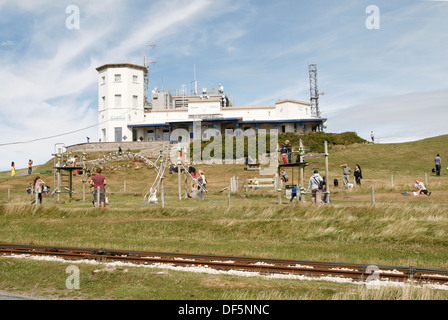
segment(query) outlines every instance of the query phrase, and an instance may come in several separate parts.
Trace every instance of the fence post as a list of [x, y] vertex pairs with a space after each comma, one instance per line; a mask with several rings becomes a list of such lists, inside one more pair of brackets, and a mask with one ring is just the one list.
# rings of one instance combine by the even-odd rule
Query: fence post
[[[326, 192], [330, 193], [330, 185], [329, 180], [330, 182], [329, 173], [329, 159], [328, 146], [328, 142], [326, 141], [324, 141], [325, 162], [325, 166], [326, 184]], [[329, 198], [329, 195], [328, 196]]]
[[232, 186], [229, 186], [227, 194], [227, 201], [228, 207], [229, 209], [231, 205], [231, 201], [230, 198], [231, 200], [231, 196], [230, 187]]
[[83, 201], [85, 204], [86, 200], [85, 187], [85, 181], [84, 180], [82, 181], [83, 185]]
[[181, 180], [181, 164], [180, 166], [181, 162], [179, 161], [178, 161], [178, 167], [177, 165], [178, 171], [178, 193], [179, 201], [183, 200], [182, 199], [182, 195]]
[[375, 204], [375, 195], [374, 188], [372, 185], [371, 190], [371, 203], [374, 204]]
[[391, 187], [395, 186], [394, 185], [394, 176], [392, 173], [391, 178]]
[[163, 209], [165, 205], [164, 192], [164, 177], [162, 177], [161, 180], [161, 195], [162, 207]]
[[97, 190], [97, 206], [99, 209], [100, 205], [100, 188], [98, 185]]

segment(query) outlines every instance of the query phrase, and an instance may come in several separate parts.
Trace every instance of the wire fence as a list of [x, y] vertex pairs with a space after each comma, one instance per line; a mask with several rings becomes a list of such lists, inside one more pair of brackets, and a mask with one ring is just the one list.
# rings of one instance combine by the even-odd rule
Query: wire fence
[[[214, 190], [205, 195], [204, 203], [222, 204], [230, 207], [236, 203], [276, 203], [280, 204], [289, 203], [291, 195], [291, 185], [282, 181], [280, 186], [276, 185], [275, 179], [267, 178], [263, 183], [267, 187], [254, 186], [248, 187], [248, 178], [238, 178], [244, 183], [239, 183], [236, 177], [231, 178], [228, 186], [220, 190]], [[363, 186], [357, 185], [355, 181], [350, 187], [338, 186], [333, 185], [329, 186], [330, 191], [326, 197], [328, 203], [369, 202], [373, 204], [384, 199], [383, 195], [394, 193], [398, 195], [412, 195], [413, 181], [409, 184], [408, 177], [404, 178], [396, 174], [392, 174], [382, 179], [370, 179], [363, 180]], [[169, 190], [159, 190], [156, 201], [151, 203], [143, 198], [144, 192], [134, 192], [135, 186], [130, 186], [125, 179], [122, 185], [117, 184], [106, 187], [110, 206], [153, 206], [158, 205], [163, 207], [168, 206], [179, 206], [179, 201], [188, 201], [189, 197], [186, 189], [182, 187], [182, 195], [177, 194], [172, 185]], [[27, 192], [25, 188], [21, 191], [14, 188], [0, 188], [0, 203], [19, 201], [28, 202], [38, 205], [34, 191]], [[93, 190], [87, 186], [86, 190], [73, 192], [76, 197], [71, 206], [92, 206]], [[44, 203], [58, 203], [58, 196], [66, 204], [70, 196], [70, 192], [62, 192], [58, 194], [47, 192], [42, 194]], [[425, 173], [419, 178], [424, 181], [426, 186], [436, 185], [439, 189], [444, 186], [442, 181]], [[303, 193], [292, 202], [300, 198], [305, 202], [311, 202], [311, 193]]]

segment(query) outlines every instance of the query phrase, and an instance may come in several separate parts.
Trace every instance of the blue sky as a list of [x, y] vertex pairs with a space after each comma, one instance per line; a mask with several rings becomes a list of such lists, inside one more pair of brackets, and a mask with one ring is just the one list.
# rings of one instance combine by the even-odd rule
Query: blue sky
[[[18, 168], [24, 168], [30, 157], [37, 165], [50, 159], [56, 143], [74, 144], [85, 142], [87, 136], [97, 142], [97, 67], [107, 63], [122, 62], [142, 64], [145, 53], [157, 63], [150, 66], [150, 89], [157, 85], [166, 89], [180, 89], [183, 84], [190, 88], [195, 66], [199, 87], [210, 87], [222, 83], [237, 106], [256, 105], [273, 105], [276, 100], [288, 98], [309, 101], [309, 64], [317, 64], [322, 115], [328, 119], [328, 132], [354, 131], [367, 140], [372, 129], [380, 143], [410, 141], [448, 133], [445, 122], [448, 117], [448, 19], [448, 1], [387, 0], [294, 0], [265, 1], [261, 0], [174, 0], [146, 1], [116, 0], [94, 1], [0, 0], [0, 145], [2, 156], [0, 170], [8, 170], [13, 160]], [[66, 8], [71, 5], [79, 7], [80, 29], [68, 29]], [[372, 13], [365, 10], [371, 4], [379, 9], [379, 29], [367, 29], [366, 22]]]

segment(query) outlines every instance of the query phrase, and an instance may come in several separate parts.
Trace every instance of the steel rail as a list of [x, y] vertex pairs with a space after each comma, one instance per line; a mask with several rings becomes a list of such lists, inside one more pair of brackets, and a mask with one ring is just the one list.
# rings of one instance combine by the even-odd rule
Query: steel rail
[[70, 260], [96, 260], [104, 263], [118, 261], [137, 264], [168, 264], [178, 266], [206, 267], [221, 270], [236, 270], [256, 272], [263, 274], [289, 274], [316, 277], [341, 277], [359, 281], [382, 280], [398, 281], [402, 282], [413, 281], [421, 283], [448, 284], [448, 270], [444, 270], [409, 267], [385, 266], [375, 266], [363, 264], [355, 264], [294, 260], [259, 258], [173, 253], [101, 249], [97, 248], [82, 248], [51, 246], [0, 244], [0, 254], [7, 255], [27, 255], [54, 256]]

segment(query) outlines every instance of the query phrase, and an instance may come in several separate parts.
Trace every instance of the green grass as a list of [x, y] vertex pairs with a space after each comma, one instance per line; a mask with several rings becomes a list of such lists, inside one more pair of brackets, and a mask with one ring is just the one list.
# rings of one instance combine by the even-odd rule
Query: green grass
[[[146, 167], [138, 169], [133, 163], [117, 162], [106, 164], [103, 171], [108, 180], [108, 195], [111, 205], [104, 210], [91, 207], [91, 194], [87, 193], [87, 200], [83, 203], [81, 177], [75, 177], [75, 194], [71, 200], [63, 194], [58, 204], [53, 197], [45, 197], [43, 206], [37, 208], [30, 204], [32, 197], [24, 192], [30, 176], [7, 177], [6, 173], [0, 181], [0, 243], [33, 244], [209, 254], [260, 257], [448, 269], [448, 201], [447, 192], [448, 176], [434, 177], [430, 172], [436, 152], [443, 156], [448, 136], [444, 136], [411, 143], [388, 145], [357, 144], [346, 146], [333, 146], [330, 151], [330, 179], [342, 175], [339, 165], [348, 162], [352, 168], [358, 162], [363, 169], [363, 185], [350, 191], [332, 188], [333, 205], [316, 207], [307, 202], [288, 205], [286, 198], [279, 206], [275, 192], [269, 188], [246, 195], [243, 188], [239, 195], [232, 195], [231, 206], [227, 206], [227, 193], [219, 191], [228, 186], [231, 176], [250, 178], [258, 173], [243, 171], [243, 165], [196, 165], [206, 172], [209, 193], [205, 202], [194, 199], [178, 199], [177, 174], [167, 175], [165, 181], [166, 199], [165, 207], [143, 203], [143, 196], [156, 176], [154, 170]], [[86, 277], [80, 291], [68, 291], [65, 287], [65, 265], [54, 262], [42, 262], [0, 258], [0, 290], [72, 299], [94, 299], [100, 297], [107, 299], [413, 299], [447, 299], [446, 292], [417, 288], [392, 288], [373, 291], [358, 285], [300, 281], [232, 277], [223, 275], [192, 274], [174, 271], [162, 272], [137, 268], [118, 269], [113, 273], [99, 273], [93, 276], [91, 271], [99, 266], [81, 265], [81, 271]], [[416, 178], [423, 180], [425, 171], [428, 175], [428, 188], [433, 191], [432, 197], [404, 197], [401, 192], [410, 191]], [[371, 186], [375, 188], [375, 205], [371, 204]], [[298, 172], [290, 170], [290, 179], [298, 180]], [[42, 175], [44, 180], [52, 184], [53, 175]], [[394, 174], [394, 186], [389, 180]], [[125, 180], [127, 193], [123, 193]], [[51, 169], [52, 160], [46, 165]], [[9, 188], [11, 199], [6, 196]]]
[[114, 269], [105, 269], [105, 265], [76, 264], [79, 269], [79, 289], [67, 289], [66, 284], [68, 263], [34, 261], [30, 260], [21, 261], [9, 258], [2, 258], [0, 262], [0, 275], [2, 279], [2, 286], [21, 294], [32, 294], [37, 297], [43, 297], [47, 299], [62, 299], [89, 300], [104, 299], [127, 300], [282, 300], [359, 300], [363, 299], [376, 300], [391, 299], [395, 300], [422, 299], [436, 299], [445, 300], [448, 296], [447, 292], [410, 286], [402, 288], [390, 288], [384, 287], [372, 290], [360, 285], [321, 281], [307, 281], [258, 277], [241, 277], [218, 274], [187, 273], [178, 271], [136, 267], [119, 266]]

